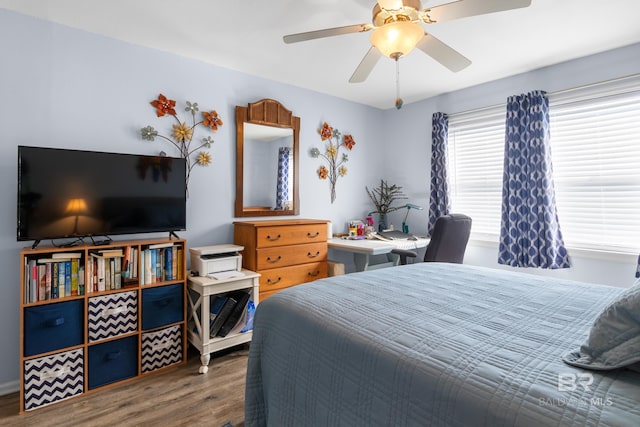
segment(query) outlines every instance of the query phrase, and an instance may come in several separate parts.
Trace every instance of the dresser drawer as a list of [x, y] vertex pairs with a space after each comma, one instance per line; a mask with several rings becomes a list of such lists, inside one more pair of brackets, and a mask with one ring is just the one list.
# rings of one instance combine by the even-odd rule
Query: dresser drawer
[[88, 321], [89, 325], [88, 334], [90, 342], [94, 342], [99, 340], [137, 331], [138, 327], [138, 304], [137, 291], [124, 292], [89, 298], [88, 313]]
[[305, 225], [290, 225], [266, 227], [261, 227], [257, 229], [257, 240], [256, 244], [257, 248], [301, 244], [320, 242], [326, 242], [327, 238], [327, 224], [307, 224]]
[[261, 274], [260, 283], [260, 292], [265, 292], [273, 290], [280, 289], [303, 283], [308, 282], [327, 277], [327, 261], [310, 263], [286, 267], [257, 271]]
[[325, 242], [316, 243], [258, 249], [257, 252], [257, 269], [260, 270], [282, 267], [311, 262], [325, 261], [327, 258], [328, 248]]
[[31, 360], [24, 361], [24, 409], [28, 410], [37, 408], [84, 393], [84, 354], [83, 349], [77, 349]]

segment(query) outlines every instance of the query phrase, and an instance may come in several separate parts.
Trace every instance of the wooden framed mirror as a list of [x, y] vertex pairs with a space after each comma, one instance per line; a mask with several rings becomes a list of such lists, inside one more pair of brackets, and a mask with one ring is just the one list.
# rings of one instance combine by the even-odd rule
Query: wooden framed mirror
[[272, 216], [299, 215], [299, 184], [298, 179], [300, 118], [295, 116], [279, 102], [272, 99], [263, 99], [247, 106], [236, 106], [236, 186], [235, 217]]

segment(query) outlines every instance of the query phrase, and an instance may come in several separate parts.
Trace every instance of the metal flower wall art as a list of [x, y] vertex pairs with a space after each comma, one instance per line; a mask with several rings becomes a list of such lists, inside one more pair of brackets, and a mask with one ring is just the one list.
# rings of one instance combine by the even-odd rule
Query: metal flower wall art
[[[171, 116], [175, 119], [176, 123], [172, 125], [172, 131], [170, 136], [161, 135], [153, 126], [146, 126], [140, 130], [142, 139], [153, 142], [157, 136], [173, 145], [178, 151], [180, 156], [186, 160], [186, 183], [188, 196], [188, 185], [192, 169], [197, 165], [208, 166], [213, 159], [207, 150], [215, 142], [209, 135], [194, 143], [194, 130], [200, 125], [215, 133], [223, 123], [215, 110], [201, 112], [199, 117], [199, 104], [187, 101], [184, 111], [192, 116], [190, 124], [180, 119], [175, 109], [176, 101], [167, 98], [161, 93], [158, 97], [150, 103], [156, 110], [157, 117]], [[160, 155], [166, 155], [161, 150]]]
[[352, 135], [348, 134], [343, 135], [339, 130], [332, 127], [325, 121], [322, 126], [318, 131], [322, 141], [326, 143], [324, 152], [314, 146], [310, 151], [310, 155], [314, 158], [322, 158], [327, 161], [327, 165], [322, 165], [317, 169], [317, 173], [320, 179], [324, 180], [328, 179], [330, 184], [331, 192], [331, 203], [334, 203], [336, 196], [335, 184], [338, 178], [347, 175], [347, 169], [344, 164], [348, 161], [348, 154], [343, 152], [340, 157], [340, 152], [341, 148], [351, 151], [356, 143]]

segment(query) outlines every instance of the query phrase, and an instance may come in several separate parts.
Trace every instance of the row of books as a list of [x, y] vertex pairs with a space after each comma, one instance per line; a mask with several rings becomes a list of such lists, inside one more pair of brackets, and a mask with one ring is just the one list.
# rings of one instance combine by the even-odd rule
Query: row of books
[[91, 257], [87, 262], [87, 272], [88, 282], [87, 293], [119, 289], [123, 288], [123, 278], [124, 250], [119, 248], [90, 252]]
[[183, 261], [183, 246], [170, 243], [163, 243], [161, 244], [151, 245], [143, 249], [140, 255], [140, 264], [143, 268], [140, 269], [140, 284], [146, 285], [164, 281], [181, 280], [182, 272], [184, 268]]
[[80, 261], [81, 253], [53, 253], [50, 258], [37, 258], [25, 259], [24, 290], [24, 302], [28, 303], [52, 299], [62, 298], [68, 296], [84, 295], [85, 291], [85, 271]]
[[[184, 267], [184, 246], [171, 243], [146, 246], [141, 252], [137, 247], [129, 246], [90, 251], [88, 259], [84, 261], [82, 252], [58, 252], [50, 254], [48, 258], [39, 257], [25, 258], [24, 291], [24, 303], [29, 303], [72, 296], [81, 296], [89, 293], [120, 289], [128, 283], [145, 285], [164, 281], [181, 280]], [[140, 256], [140, 265], [137, 261]]]
[[242, 319], [247, 307], [250, 297], [250, 293], [245, 291], [240, 290], [224, 294], [213, 296], [210, 305], [210, 339], [217, 336], [226, 337], [229, 333], [238, 323]]

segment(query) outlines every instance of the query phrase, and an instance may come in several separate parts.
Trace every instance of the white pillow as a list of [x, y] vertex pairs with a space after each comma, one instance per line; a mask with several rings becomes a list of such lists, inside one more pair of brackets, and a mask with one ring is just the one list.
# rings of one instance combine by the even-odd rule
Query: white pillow
[[623, 292], [598, 315], [590, 331], [587, 341], [581, 346], [579, 350], [567, 353], [562, 356], [563, 361], [569, 365], [596, 370], [610, 370], [631, 365], [640, 361], [640, 278], [632, 286]]

